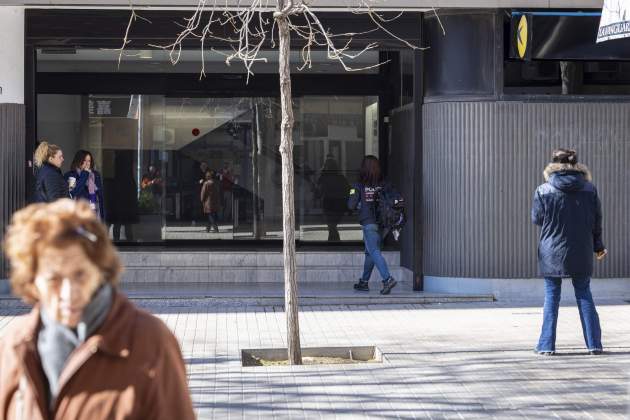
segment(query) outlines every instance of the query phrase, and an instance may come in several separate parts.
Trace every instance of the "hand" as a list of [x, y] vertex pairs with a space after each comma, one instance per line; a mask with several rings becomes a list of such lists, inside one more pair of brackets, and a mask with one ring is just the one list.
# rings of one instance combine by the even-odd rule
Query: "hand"
[[604, 249], [595, 253], [596, 255], [597, 260], [601, 261], [602, 260], [604, 259], [608, 252], [607, 249]]

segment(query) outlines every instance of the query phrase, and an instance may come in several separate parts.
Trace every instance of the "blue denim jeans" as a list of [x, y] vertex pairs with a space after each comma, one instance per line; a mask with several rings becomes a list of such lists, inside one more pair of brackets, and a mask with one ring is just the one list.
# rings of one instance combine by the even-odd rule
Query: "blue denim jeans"
[[390, 275], [387, 264], [381, 252], [382, 242], [382, 235], [377, 224], [369, 224], [362, 226], [363, 236], [365, 247], [365, 252], [364, 271], [361, 280], [366, 282], [370, 279], [374, 266], [376, 266], [384, 282], [389, 279]]
[[[572, 280], [581, 322], [584, 339], [588, 350], [602, 350], [600, 322], [591, 293], [589, 277], [575, 277]], [[561, 292], [562, 278], [548, 277], [545, 280], [545, 298], [542, 330], [538, 344], [536, 348], [537, 351], [555, 351], [556, 330]]]

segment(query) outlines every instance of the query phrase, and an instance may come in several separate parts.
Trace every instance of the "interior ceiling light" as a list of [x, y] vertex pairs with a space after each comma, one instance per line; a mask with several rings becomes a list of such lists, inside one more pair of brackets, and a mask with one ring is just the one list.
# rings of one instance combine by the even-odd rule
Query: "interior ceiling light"
[[59, 55], [64, 54], [76, 54], [77, 52], [75, 48], [53, 48], [47, 47], [40, 50], [41, 54]]
[[151, 50], [141, 50], [139, 53], [138, 57], [141, 59], [151, 59], [153, 58]]

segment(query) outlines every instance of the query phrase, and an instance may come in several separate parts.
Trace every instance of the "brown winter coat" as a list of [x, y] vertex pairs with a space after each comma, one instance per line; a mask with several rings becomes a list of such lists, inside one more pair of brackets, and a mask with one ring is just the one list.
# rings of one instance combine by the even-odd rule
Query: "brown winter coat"
[[200, 197], [203, 207], [205, 215], [214, 212], [218, 212], [220, 207], [218, 185], [214, 180], [208, 180], [203, 183]]
[[71, 354], [60, 377], [60, 390], [54, 408], [50, 410], [48, 402], [47, 381], [43, 373], [36, 345], [40, 321], [38, 305], [28, 314], [20, 317], [13, 322], [0, 340], [0, 419], [13, 420], [17, 419], [32, 420], [169, 419], [189, 420], [195, 418], [187, 386], [185, 369], [178, 343], [175, 338], [161, 320], [137, 308], [120, 293], [116, 293], [110, 312], [102, 326]]

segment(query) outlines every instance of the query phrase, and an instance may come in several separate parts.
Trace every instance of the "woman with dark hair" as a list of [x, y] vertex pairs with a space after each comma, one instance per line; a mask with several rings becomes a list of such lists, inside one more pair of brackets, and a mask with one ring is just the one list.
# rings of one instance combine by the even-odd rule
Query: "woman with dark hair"
[[42, 141], [34, 152], [34, 162], [36, 170], [35, 196], [34, 202], [51, 202], [61, 198], [69, 198], [68, 188], [61, 171], [61, 166], [64, 161], [63, 152], [59, 146]]
[[380, 294], [389, 294], [391, 290], [397, 283], [390, 273], [386, 262], [381, 252], [383, 238], [385, 236], [378, 225], [376, 212], [378, 195], [385, 185], [381, 172], [379, 161], [375, 156], [369, 155], [363, 159], [359, 175], [359, 182], [351, 187], [348, 203], [348, 208], [352, 210], [358, 210], [360, 224], [362, 228], [365, 247], [365, 253], [364, 272], [359, 282], [354, 285], [355, 289], [361, 291], [369, 291], [368, 283], [375, 265], [382, 277], [383, 287]]
[[596, 188], [591, 182], [591, 174], [586, 166], [578, 163], [576, 151], [568, 149], [558, 149], [553, 152], [552, 161], [543, 172], [546, 183], [539, 186], [534, 194], [531, 218], [534, 224], [541, 226], [538, 254], [539, 271], [545, 279], [545, 297], [542, 329], [536, 352], [542, 355], [553, 355], [555, 351], [556, 330], [561, 292], [562, 278], [572, 278], [573, 284], [586, 346], [590, 354], [601, 354], [602, 350], [600, 323], [589, 285], [593, 269], [593, 254], [599, 260], [603, 259], [607, 252], [602, 241], [602, 211]]
[[64, 176], [68, 184], [70, 195], [74, 200], [83, 199], [89, 202], [92, 209], [101, 219], [105, 219], [102, 179], [100, 173], [94, 169], [94, 160], [92, 155], [89, 151], [83, 150], [77, 151], [71, 164], [71, 170], [67, 172]]

